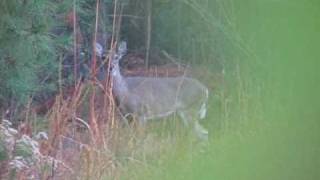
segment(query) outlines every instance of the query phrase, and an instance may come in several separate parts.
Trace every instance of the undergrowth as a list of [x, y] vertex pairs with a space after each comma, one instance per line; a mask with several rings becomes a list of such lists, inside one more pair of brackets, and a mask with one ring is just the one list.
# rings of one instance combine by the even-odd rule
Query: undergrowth
[[[89, 66], [89, 74], [84, 81], [73, 79], [72, 90], [69, 94], [63, 87], [62, 62], [60, 61], [58, 94], [54, 96], [54, 102], [45, 115], [38, 115], [31, 106], [27, 106], [23, 114], [25, 121], [18, 131], [2, 123], [4, 135], [11, 130], [19, 138], [24, 138], [33, 143], [36, 149], [30, 149], [25, 150], [28, 157], [40, 157], [46, 160], [37, 158], [21, 168], [9, 169], [9, 164], [13, 162], [19, 163], [16, 158], [15, 143], [19, 141], [13, 140], [13, 145], [0, 147], [1, 152], [0, 157], [5, 163], [0, 165], [6, 170], [0, 174], [4, 178], [12, 177], [18, 179], [24, 179], [23, 175], [38, 177], [45, 179], [136, 179], [154, 177], [155, 174], [164, 179], [170, 178], [165, 176], [168, 166], [181, 166], [192, 163], [199, 155], [208, 153], [209, 144], [218, 139], [226, 132], [231, 131], [241, 132], [240, 128], [233, 127], [245, 126], [249, 109], [257, 112], [261, 105], [257, 103], [252, 104], [252, 100], [255, 96], [249, 93], [250, 84], [245, 81], [242, 68], [236, 61], [225, 62], [231, 58], [225, 49], [228, 39], [237, 46], [243, 46], [242, 41], [231, 36], [232, 17], [223, 9], [218, 9], [213, 13], [207, 6], [214, 6], [208, 1], [190, 1], [158, 2], [147, 7], [142, 4], [143, 12], [146, 17], [129, 18], [140, 14], [134, 10], [139, 10], [142, 2], [130, 1], [138, 8], [130, 11], [125, 8], [121, 1], [114, 0], [113, 22], [111, 39], [106, 50], [111, 54], [113, 53], [118, 41], [125, 36], [137, 47], [131, 48], [137, 50], [140, 44], [147, 60], [150, 48], [162, 48], [177, 56], [177, 60], [186, 59], [186, 63], [194, 66], [193, 75], [202, 80], [210, 90], [208, 109], [208, 116], [202, 122], [209, 130], [209, 142], [197, 140], [192, 131], [184, 126], [178, 117], [174, 115], [166, 119], [148, 122], [145, 126], [138, 125], [134, 120], [130, 123], [120, 114], [112, 95], [112, 80], [107, 78], [103, 81], [98, 80], [98, 60], [94, 51]], [[121, 28], [122, 20], [141, 25], [144, 29], [145, 34], [138, 36], [139, 40], [133, 41], [137, 38], [130, 34], [130, 30], [124, 26], [124, 33]], [[99, 1], [96, 2], [95, 16], [95, 27], [92, 33], [89, 43], [95, 44], [100, 30], [98, 26], [99, 18]], [[152, 29], [153, 25], [147, 17], [154, 10], [157, 16], [153, 18], [162, 24], [172, 17], [178, 18], [180, 26], [174, 22], [168, 22], [168, 26], [158, 26]], [[48, 131], [48, 138], [35, 141], [36, 134], [43, 130]], [[168, 7], [175, 4], [181, 14], [173, 16]], [[12, 137], [1, 135], [1, 141], [6, 141]], [[227, 4], [215, 1], [222, 8], [226, 8]], [[195, 27], [187, 27], [190, 23], [196, 23]], [[85, 24], [86, 32], [92, 26]], [[77, 46], [77, 40], [74, 40], [75, 51]], [[134, 11], [128, 15], [122, 13]], [[140, 18], [146, 18], [141, 24]], [[222, 17], [216, 20], [216, 16]], [[109, 68], [107, 62], [105, 67]], [[111, 57], [107, 55], [107, 60]]]

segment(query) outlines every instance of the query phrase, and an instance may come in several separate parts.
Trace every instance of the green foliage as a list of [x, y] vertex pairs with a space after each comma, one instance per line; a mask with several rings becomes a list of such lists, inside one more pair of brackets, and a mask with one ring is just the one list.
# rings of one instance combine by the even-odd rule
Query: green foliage
[[52, 20], [51, 15], [52, 9], [52, 4], [45, 0], [19, 1], [4, 0], [0, 2], [0, 26], [2, 27], [0, 30], [0, 74], [1, 78], [0, 83], [1, 88], [0, 91], [0, 106], [4, 105], [11, 97], [20, 102], [25, 102], [28, 96], [35, 92], [42, 90], [46, 86], [40, 83], [51, 73], [55, 71], [57, 66], [55, 62], [56, 56], [55, 50], [52, 38], [49, 34], [49, 30], [52, 25]]
[[25, 143], [26, 142], [19, 142], [21, 143], [17, 143], [15, 149], [16, 147], [15, 151], [15, 155], [18, 156], [20, 156], [24, 158], [28, 158], [32, 156], [33, 154], [32, 150], [33, 150], [31, 146], [30, 145]]
[[[38, 0], [20, 1], [5, 0], [0, 2], [0, 77], [0, 108], [8, 107], [13, 101], [16, 104], [25, 104], [28, 98], [33, 95], [37, 96], [41, 95], [49, 94], [57, 90], [58, 80], [58, 69], [60, 60], [72, 55], [73, 51], [73, 30], [67, 22], [67, 16], [72, 10], [75, 5], [78, 19], [77, 24], [80, 28], [83, 38], [82, 47], [84, 51], [90, 51], [94, 29], [96, 5], [94, 0], [83, 0], [75, 1], [76, 4], [69, 0], [57, 1]], [[112, 1], [108, 0], [103, 0], [100, 5], [99, 32], [104, 33], [109, 32], [111, 29], [107, 14], [107, 8], [112, 8]], [[66, 83], [71, 82], [73, 74], [68, 72], [63, 82]], [[90, 59], [90, 53], [86, 53], [86, 59]]]
[[[231, 19], [233, 18], [230, 1], [183, 0], [161, 1], [152, 0], [152, 8], [148, 7], [148, 1], [130, 0], [125, 9], [124, 14], [132, 15], [124, 18], [123, 30], [123, 36], [128, 39], [129, 45], [133, 49], [144, 49], [146, 45], [147, 32], [151, 34], [151, 48], [160, 48], [189, 63], [197, 64], [201, 63], [214, 64], [216, 68], [221, 69], [226, 64], [225, 61], [230, 58], [230, 51], [233, 45], [232, 40], [232, 29]], [[147, 14], [151, 11], [152, 16], [151, 32], [147, 31]]]
[[0, 139], [0, 162], [8, 159], [8, 154], [6, 150], [6, 148], [4, 144], [4, 140], [1, 136]]

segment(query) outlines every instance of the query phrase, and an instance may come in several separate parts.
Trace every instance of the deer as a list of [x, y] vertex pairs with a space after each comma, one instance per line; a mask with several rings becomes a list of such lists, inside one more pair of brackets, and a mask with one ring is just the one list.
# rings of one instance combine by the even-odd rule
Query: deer
[[140, 76], [128, 77], [122, 76], [120, 69], [119, 62], [127, 53], [127, 43], [124, 41], [120, 42], [116, 51], [110, 59], [111, 61], [110, 73], [113, 84], [112, 91], [121, 113], [125, 116], [131, 114], [136, 120], [137, 118], [139, 124], [145, 124], [148, 120], [163, 118], [170, 116], [175, 113], [182, 119], [184, 125], [190, 127], [190, 125], [199, 139], [208, 139], [208, 132], [198, 121], [205, 118], [207, 109], [208, 94], [208, 88], [197, 80], [195, 79], [183, 76], [179, 77], [146, 77]]

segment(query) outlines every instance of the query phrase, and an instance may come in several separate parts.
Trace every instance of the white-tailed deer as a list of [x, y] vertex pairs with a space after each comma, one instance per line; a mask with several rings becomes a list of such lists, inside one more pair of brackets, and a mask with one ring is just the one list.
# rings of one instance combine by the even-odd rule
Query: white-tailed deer
[[125, 114], [132, 114], [142, 124], [151, 119], [158, 118], [163, 118], [176, 113], [181, 117], [185, 125], [192, 125], [199, 138], [207, 139], [208, 131], [201, 126], [198, 120], [204, 118], [206, 114], [206, 105], [208, 98], [208, 89], [202, 84], [198, 80], [186, 77], [123, 77], [120, 72], [119, 64], [119, 60], [126, 54], [127, 48], [126, 42], [121, 42], [116, 53], [111, 60], [111, 74], [113, 81], [113, 92], [120, 108], [121, 112]]

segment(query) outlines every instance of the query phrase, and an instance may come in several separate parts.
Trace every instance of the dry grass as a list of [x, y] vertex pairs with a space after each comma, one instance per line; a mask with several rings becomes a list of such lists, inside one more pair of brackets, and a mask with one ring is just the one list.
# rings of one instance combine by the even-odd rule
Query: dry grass
[[[94, 116], [97, 117], [97, 123], [102, 124], [100, 121], [104, 121], [104, 126], [99, 127], [99, 135], [94, 134], [91, 126], [88, 122], [92, 116], [88, 101], [91, 97], [93, 88], [91, 83], [78, 85], [72, 97], [65, 99], [60, 95], [58, 95], [55, 104], [47, 116], [50, 122], [50, 132], [48, 141], [44, 143], [48, 146], [42, 146], [42, 152], [64, 163], [66, 167], [62, 166], [53, 171], [51, 175], [53, 177], [64, 179], [116, 179], [127, 176], [128, 169], [144, 169], [153, 168], [153, 166], [159, 166], [165, 159], [157, 159], [165, 154], [170, 154], [182, 147], [187, 151], [193, 152], [197, 144], [192, 133], [185, 128], [179, 119], [173, 116], [166, 120], [157, 121], [151, 122], [145, 126], [141, 126], [133, 122], [129, 124], [124, 122], [114, 106], [111, 116], [103, 116], [102, 112], [104, 108], [104, 98], [97, 98], [94, 105]], [[96, 97], [102, 97], [106, 94], [96, 86]], [[111, 117], [115, 119], [108, 119]]]
[[[62, 179], [118, 179], [124, 176], [130, 167], [136, 168], [153, 166], [152, 163], [162, 154], [166, 153], [176, 146], [177, 142], [182, 140], [180, 135], [176, 134], [176, 131], [187, 135], [189, 134], [182, 130], [181, 125], [175, 120], [168, 125], [175, 128], [165, 132], [168, 126], [167, 121], [163, 123], [158, 123], [154, 125], [150, 124], [144, 127], [138, 126], [135, 122], [128, 124], [124, 122], [115, 105], [112, 93], [112, 79], [108, 78], [105, 82], [99, 82], [96, 77], [97, 67], [97, 62], [95, 54], [92, 59], [91, 72], [91, 77], [89, 81], [75, 84], [74, 92], [68, 97], [64, 97], [62, 90], [56, 98], [55, 103], [47, 115], [49, 122], [49, 140], [45, 142], [46, 146], [42, 146], [42, 152], [66, 164], [67, 168], [61, 166], [52, 171], [51, 177]], [[115, 14], [122, 11], [115, 1], [114, 28], [114, 35], [110, 47], [115, 47], [121, 18]], [[97, 20], [99, 15], [99, 1], [97, 1], [97, 10], [96, 14]], [[94, 41], [95, 41], [98, 27], [96, 22]], [[111, 77], [107, 73], [106, 77]], [[95, 42], [92, 47], [95, 48]]]
[[[137, 125], [134, 120], [130, 123], [126, 122], [119, 112], [114, 101], [112, 93], [112, 79], [108, 78], [102, 82], [97, 80], [97, 61], [94, 50], [91, 67], [91, 74], [90, 79], [84, 82], [76, 81], [72, 92], [65, 92], [60, 86], [60, 92], [56, 97], [53, 105], [44, 117], [48, 122], [49, 139], [41, 141], [40, 150], [43, 155], [49, 156], [61, 163], [51, 165], [54, 167], [49, 174], [45, 175], [47, 179], [138, 179], [142, 170], [160, 168], [171, 157], [182, 151], [190, 155], [189, 159], [192, 159], [192, 154], [201, 150], [201, 144], [199, 144], [189, 129], [187, 129], [175, 115], [165, 120], [151, 122], [144, 126]], [[122, 8], [116, 0], [114, 10], [113, 35], [110, 47], [111, 54], [116, 46], [121, 22], [121, 16]], [[99, 1], [97, 1], [96, 8], [96, 23], [94, 36], [92, 44], [94, 49], [97, 35], [99, 12]], [[32, 118], [33, 113], [27, 112], [26, 119]], [[74, 51], [77, 52], [76, 39], [74, 40]], [[150, 33], [147, 39], [150, 47]], [[73, 15], [75, 20], [76, 15], [74, 10]], [[75, 78], [77, 73], [75, 68], [74, 72]], [[108, 73], [105, 77], [111, 77]], [[107, 69], [110, 64], [106, 64]]]

